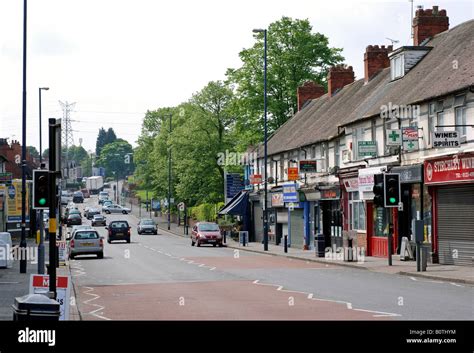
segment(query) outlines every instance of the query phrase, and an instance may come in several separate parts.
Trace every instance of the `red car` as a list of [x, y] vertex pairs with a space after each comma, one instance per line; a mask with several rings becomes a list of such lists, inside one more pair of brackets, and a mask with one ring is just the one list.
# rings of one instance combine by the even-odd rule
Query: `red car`
[[218, 245], [223, 247], [223, 238], [221, 234], [221, 230], [217, 224], [209, 222], [199, 222], [192, 228], [191, 239], [191, 245], [194, 246], [195, 244], [199, 247], [202, 244], [212, 244], [214, 247]]

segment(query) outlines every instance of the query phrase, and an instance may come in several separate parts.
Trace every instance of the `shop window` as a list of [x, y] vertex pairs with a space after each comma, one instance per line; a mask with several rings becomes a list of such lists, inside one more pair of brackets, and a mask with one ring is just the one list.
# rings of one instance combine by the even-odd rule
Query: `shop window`
[[359, 192], [353, 192], [349, 194], [349, 206], [350, 222], [349, 222], [351, 230], [366, 230], [366, 223], [365, 202], [360, 199]]

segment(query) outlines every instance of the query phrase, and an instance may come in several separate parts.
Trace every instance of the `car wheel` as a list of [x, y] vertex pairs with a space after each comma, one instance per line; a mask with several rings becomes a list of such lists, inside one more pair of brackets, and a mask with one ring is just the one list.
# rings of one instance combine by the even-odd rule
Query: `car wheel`
[[127, 211], [122, 211], [122, 213], [126, 215], [127, 213]]
[[137, 230], [138, 235], [141, 235], [141, 232]]
[[216, 247], [217, 245], [218, 244], [213, 244], [213, 247]]
[[198, 247], [202, 246], [200, 245], [202, 244], [198, 241], [196, 241], [197, 248]]
[[126, 241], [128, 242], [126, 243], [130, 243], [131, 241], [130, 237], [128, 237]]
[[107, 243], [111, 244], [111, 241], [108, 237], [107, 242]]
[[97, 254], [98, 259], [103, 259], [104, 256], [103, 252], [101, 252]]
[[157, 235], [158, 235], [157, 231], [152, 234]]
[[69, 255], [69, 259], [72, 260], [74, 259], [74, 255], [70, 254]]
[[104, 212], [107, 214], [111, 214], [111, 212], [107, 210]]

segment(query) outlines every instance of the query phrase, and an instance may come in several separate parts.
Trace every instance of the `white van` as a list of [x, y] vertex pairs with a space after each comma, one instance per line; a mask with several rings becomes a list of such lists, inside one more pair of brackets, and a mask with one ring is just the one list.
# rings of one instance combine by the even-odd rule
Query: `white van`
[[98, 201], [99, 199], [99, 204], [102, 204], [104, 200], [108, 200], [109, 196], [109, 195], [107, 191], [101, 191], [99, 194]]

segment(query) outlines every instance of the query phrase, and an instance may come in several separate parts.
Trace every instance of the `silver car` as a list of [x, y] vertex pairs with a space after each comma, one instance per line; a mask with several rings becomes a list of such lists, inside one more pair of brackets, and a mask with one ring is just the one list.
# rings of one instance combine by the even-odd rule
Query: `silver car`
[[138, 224], [137, 229], [139, 235], [146, 233], [157, 235], [157, 226], [155, 222], [151, 219], [141, 219]]
[[124, 207], [120, 205], [114, 204], [110, 204], [112, 205], [104, 206], [102, 209], [103, 212], [108, 214], [115, 213], [127, 214], [132, 211], [128, 208]]
[[98, 214], [97, 214], [93, 216], [91, 224], [93, 225], [91, 226], [97, 226], [101, 225], [106, 226], [106, 217], [102, 215]]
[[104, 255], [104, 248], [103, 237], [99, 236], [99, 233], [93, 229], [81, 229], [74, 232], [69, 243], [69, 258], [74, 260], [74, 256], [83, 255], [95, 254], [100, 259], [102, 259]]

